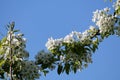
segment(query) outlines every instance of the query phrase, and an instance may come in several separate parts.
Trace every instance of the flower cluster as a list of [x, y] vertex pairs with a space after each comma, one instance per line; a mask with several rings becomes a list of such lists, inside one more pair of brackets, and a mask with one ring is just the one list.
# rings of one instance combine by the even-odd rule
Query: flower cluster
[[66, 36], [65, 37], [63, 40], [64, 43], [74, 43], [76, 41], [80, 41], [78, 40], [82, 37], [82, 33], [75, 31], [71, 31], [73, 32]]
[[26, 39], [26, 38], [21, 37], [24, 35], [20, 33], [21, 34], [16, 34], [12, 31], [8, 31], [8, 33], [6, 37], [4, 39], [2, 43], [2, 48], [1, 46], [0, 51], [4, 52], [3, 55], [4, 55], [4, 59], [5, 59], [9, 58], [7, 57], [10, 56], [10, 49], [12, 49], [12, 55], [13, 55], [15, 60], [19, 60], [17, 59], [22, 60], [23, 60], [23, 59], [28, 57], [29, 55], [29, 54], [25, 49], [26, 45], [25, 47]]
[[[87, 64], [92, 62], [91, 55], [92, 49], [94, 53], [95, 49], [96, 50], [98, 44], [98, 40], [99, 39], [95, 38], [98, 32], [99, 32], [98, 29], [93, 26], [90, 26], [90, 28], [84, 32], [80, 33], [82, 32], [72, 31], [68, 36], [67, 34], [64, 38], [60, 39], [48, 39], [48, 42], [46, 44], [49, 51], [50, 49], [50, 52], [54, 54], [59, 58], [60, 62], [58, 62], [59, 66], [58, 64], [58, 73], [59, 75], [61, 70], [62, 71], [61, 67], [62, 65], [60, 64], [65, 64], [64, 68], [68, 71], [67, 67], [69, 64], [69, 68], [70, 66], [72, 70], [73, 68], [75, 71], [79, 69], [81, 69], [85, 66], [84, 65], [86, 66]], [[42, 54], [38, 54], [41, 56], [37, 56], [38, 60], [41, 60], [37, 62], [39, 62], [42, 61], [43, 63], [42, 59], [40, 58], [44, 58], [42, 56]], [[52, 43], [50, 44], [48, 46], [48, 43]], [[46, 60], [45, 57], [44, 59]], [[57, 43], [57, 47], [56, 45]], [[90, 47], [92, 48], [89, 48]]]
[[10, 42], [12, 42], [10, 43], [16, 47], [17, 46], [21, 48], [25, 48], [25, 45], [24, 45], [26, 41], [26, 38], [21, 37], [24, 35], [20, 33], [18, 34], [16, 34], [12, 31], [8, 31], [7, 38], [8, 43]]
[[22, 68], [20, 74], [21, 74], [23, 79], [28, 80], [33, 80], [37, 78], [39, 78], [40, 74], [39, 73], [39, 67], [36, 65], [35, 64], [33, 61], [25, 61], [22, 63], [22, 67], [20, 68]]
[[[9, 25], [8, 26], [8, 32], [6, 36], [0, 41], [0, 64], [1, 62], [0, 66], [5, 72], [2, 73], [3, 75], [7, 75], [10, 76], [11, 74], [8, 69], [10, 69], [11, 66], [13, 70], [14, 68], [14, 70], [10, 72], [12, 72], [12, 77], [16, 79], [19, 79], [21, 75], [19, 73], [22, 69], [21, 70], [21, 66], [24, 66], [20, 64], [26, 62], [24, 61], [28, 59], [29, 55], [29, 53], [25, 50], [26, 46], [26, 38], [23, 37], [23, 34], [19, 33], [18, 34], [14, 33], [19, 31], [18, 30], [14, 30], [14, 23], [13, 23]], [[29, 64], [29, 62], [24, 64], [27, 64], [25, 65]], [[12, 67], [11, 65], [12, 63]], [[1, 74], [1, 72], [0, 73]]]
[[117, 0], [114, 4], [113, 7], [116, 9], [114, 10], [118, 10], [120, 7], [120, 0]]
[[47, 44], [46, 42], [46, 47], [50, 50], [52, 50], [56, 48], [57, 47], [61, 46], [62, 44], [62, 40], [64, 39], [60, 38], [62, 39], [55, 39], [55, 40], [51, 37], [50, 39], [49, 37]]
[[76, 42], [77, 43], [86, 44], [90, 44], [92, 36], [93, 37], [94, 37], [98, 30], [93, 26], [90, 26], [90, 29], [85, 31], [86, 32], [80, 33], [82, 32], [72, 31], [68, 36], [67, 34], [64, 38], [56, 39], [54, 40], [53, 38], [49, 38], [47, 43], [46, 44], [47, 49], [51, 51], [55, 49], [60, 48], [63, 46], [65, 45], [63, 44], [72, 44]]
[[102, 10], [96, 10], [94, 13], [92, 21], [96, 23], [96, 24], [99, 28], [101, 34], [107, 34], [105, 33], [110, 34], [111, 34], [112, 31], [113, 33], [113, 30], [115, 23], [116, 20], [114, 15], [112, 15], [108, 14], [108, 13], [110, 9], [109, 8], [105, 8]]

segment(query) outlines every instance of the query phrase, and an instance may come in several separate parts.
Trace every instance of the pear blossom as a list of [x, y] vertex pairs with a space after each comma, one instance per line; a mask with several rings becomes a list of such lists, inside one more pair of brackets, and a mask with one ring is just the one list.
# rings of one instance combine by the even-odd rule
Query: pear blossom
[[110, 8], [107, 7], [103, 9], [103, 11], [108, 12], [110, 11]]
[[18, 33], [17, 35], [18, 37], [22, 37], [24, 35], [22, 33]]
[[52, 37], [50, 38], [49, 38], [47, 43], [46, 44], [46, 48], [47, 46], [48, 50], [52, 50], [59, 46], [63, 45], [62, 44], [63, 39], [62, 38], [58, 39], [55, 39], [55, 41]]
[[[20, 60], [18, 59], [23, 60], [23, 58], [27, 58], [29, 55], [28, 56], [29, 53], [25, 50], [25, 46], [26, 38], [24, 38], [21, 36], [22, 37], [17, 36], [22, 34], [16, 34], [12, 32], [14, 31], [8, 31], [8, 33], [6, 37], [6, 40], [2, 43], [3, 47], [4, 48], [0, 48], [6, 51], [3, 52], [5, 52], [4, 57], [6, 60], [7, 58], [7, 56], [10, 55], [10, 50], [12, 49], [13, 54], [14, 52], [13, 56], [17, 56], [16, 59], [16, 60]], [[12, 47], [11, 48], [11, 46], [12, 46]]]
[[73, 35], [71, 34], [66, 36], [65, 37], [63, 42], [68, 43], [73, 43], [74, 42]]
[[61, 55], [60, 56], [60, 60], [63, 61], [65, 60], [65, 56]]
[[117, 0], [113, 5], [113, 7], [116, 9], [114, 10], [118, 10], [118, 9], [120, 6], [120, 0]]
[[72, 31], [69, 35], [65, 36], [64, 41], [66, 43], [72, 43], [80, 41], [81, 37], [82, 37], [82, 33], [81, 32], [73, 31]]
[[28, 40], [26, 38], [22, 38], [23, 42], [26, 42]]
[[94, 15], [93, 16], [93, 20], [92, 18], [93, 22], [95, 22], [98, 27], [100, 31], [100, 33], [107, 33], [105, 32], [110, 33], [111, 33], [110, 30], [111, 32], [113, 28], [116, 20], [114, 15], [112, 15], [108, 14], [108, 13], [110, 9], [109, 8], [105, 8], [102, 10], [97, 10], [93, 13]]
[[92, 31], [95, 31], [96, 33], [96, 28], [94, 26], [90, 26], [90, 28], [88, 28]]

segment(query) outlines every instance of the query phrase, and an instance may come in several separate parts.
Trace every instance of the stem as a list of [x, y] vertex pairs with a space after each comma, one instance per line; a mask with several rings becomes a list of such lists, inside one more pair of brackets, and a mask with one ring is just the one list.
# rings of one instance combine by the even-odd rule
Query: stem
[[11, 29], [10, 32], [10, 40], [9, 44], [10, 50], [10, 80], [13, 80], [12, 73], [12, 49], [11, 42], [12, 38]]

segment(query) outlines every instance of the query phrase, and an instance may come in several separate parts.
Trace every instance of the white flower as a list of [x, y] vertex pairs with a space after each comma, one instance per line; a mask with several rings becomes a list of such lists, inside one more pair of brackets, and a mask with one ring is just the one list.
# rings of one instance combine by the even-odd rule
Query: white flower
[[64, 41], [66, 43], [72, 43], [80, 41], [81, 37], [82, 37], [82, 33], [76, 31], [72, 31], [69, 35], [65, 36]]
[[93, 26], [90, 26], [90, 30], [94, 31], [95, 30], [97, 29]]
[[60, 39], [55, 39], [55, 40], [51, 37], [50, 39], [49, 37], [47, 44], [46, 42], [46, 46], [48, 50], [52, 50], [56, 48], [57, 47], [62, 45], [63, 39], [62, 38]]
[[19, 37], [22, 37], [23, 35], [24, 34], [20, 33], [16, 35]]
[[84, 39], [89, 37], [89, 33], [87, 29], [86, 32], [85, 30], [82, 34], [82, 36], [81, 40], [85, 40]]
[[110, 10], [111, 9], [107, 7], [105, 8], [104, 9], [105, 12], [109, 12]]
[[18, 39], [14, 38], [12, 39], [10, 40], [12, 40], [11, 43], [12, 44], [18, 46], [19, 46], [20, 42], [19, 43]]
[[14, 39], [15, 35], [12, 31], [10, 32], [8, 32], [7, 37], [8, 42], [9, 41], [12, 40], [13, 37]]
[[63, 61], [64, 61], [65, 57], [65, 56], [60, 55], [60, 60]]
[[98, 15], [99, 11], [100, 10], [96, 10], [96, 11], [92, 13], [94, 14], [92, 20], [94, 23], [98, 17], [99, 19], [99, 13]]
[[26, 38], [22, 38], [23, 42], [26, 42], [28, 40]]
[[94, 12], [93, 19], [93, 23], [94, 21], [99, 28], [100, 32], [100, 33], [104, 33], [108, 32], [111, 33], [108, 31], [111, 31], [115, 23], [115, 16], [108, 14], [109, 8], [104, 8], [104, 10], [97, 10]]
[[113, 6], [115, 9], [116, 10], [119, 8], [120, 4], [120, 0], [117, 0], [113, 5]]
[[73, 36], [75, 40], [76, 41], [80, 41], [81, 37], [82, 37], [82, 33], [81, 32], [73, 31], [72, 30], [72, 34], [74, 34], [74, 36]]
[[51, 38], [53, 37], [49, 38], [47, 43], [46, 44], [47, 49], [50, 50], [51, 50], [55, 48], [55, 42], [53, 38]]
[[96, 34], [98, 30], [93, 26], [90, 26], [90, 30], [89, 28], [90, 32], [90, 37], [94, 37]]
[[65, 36], [64, 41], [66, 43], [73, 43], [74, 41], [72, 33], [71, 35], [69, 35]]

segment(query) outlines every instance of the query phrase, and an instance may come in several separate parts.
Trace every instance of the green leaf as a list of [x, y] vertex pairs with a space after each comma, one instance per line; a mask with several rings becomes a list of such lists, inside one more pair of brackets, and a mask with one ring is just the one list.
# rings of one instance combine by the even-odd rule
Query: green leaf
[[1, 44], [5, 42], [7, 39], [5, 36], [1, 41]]
[[84, 64], [84, 67], [87, 68], [88, 66], [88, 64]]
[[0, 62], [0, 68], [5, 62], [5, 60], [1, 59]]
[[93, 44], [93, 48], [92, 49], [93, 53], [97, 50], [95, 49], [99, 49], [98, 48], [97, 44]]
[[43, 71], [44, 75], [45, 77], [47, 73], [48, 73], [50, 72], [46, 70]]
[[79, 61], [75, 61], [75, 65], [79, 65], [81, 63]]
[[73, 69], [74, 73], [78, 72], [77, 71], [77, 69], [75, 65]]
[[101, 34], [101, 38], [104, 39], [104, 34]]
[[68, 63], [65, 64], [65, 68], [66, 74], [70, 75], [69, 74], [70, 70], [70, 64]]
[[1, 69], [0, 72], [0, 78], [3, 80], [5, 79], [4, 74], [4, 73]]
[[[110, 0], [108, 1], [112, 2], [112, 0]], [[103, 0], [106, 2], [107, 0]]]
[[87, 52], [91, 52], [91, 49], [89, 48], [85, 48], [85, 49]]
[[12, 32], [19, 32], [21, 30], [15, 30]]
[[62, 65], [58, 65], [57, 73], [60, 75], [63, 69], [63, 66]]
[[1, 55], [5, 54], [5, 50], [4, 49], [0, 49], [0, 55]]
[[117, 10], [116, 9], [115, 14], [120, 15], [120, 5]]

